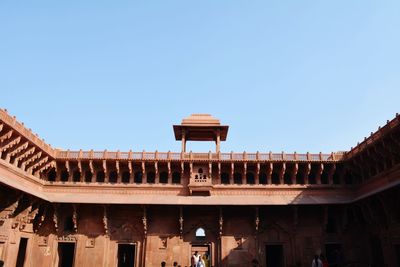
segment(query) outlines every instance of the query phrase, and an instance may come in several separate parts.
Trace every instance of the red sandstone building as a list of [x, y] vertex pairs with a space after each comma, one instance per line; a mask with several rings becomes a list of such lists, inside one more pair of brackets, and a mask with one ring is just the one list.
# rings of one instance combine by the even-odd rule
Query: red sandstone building
[[[220, 153], [220, 142], [227, 138], [228, 128], [209, 115], [193, 115], [173, 127], [176, 140], [183, 140], [181, 153], [169, 152], [72, 151], [53, 149], [4, 110], [0, 110], [0, 257], [6, 267], [51, 266], [90, 266], [97, 267], [160, 266], [163, 261], [170, 267], [175, 262], [182, 266], [190, 266], [190, 258], [194, 251], [209, 255], [210, 266], [255, 266], [278, 267], [310, 266], [314, 253], [324, 253], [333, 266], [400, 266], [400, 115], [395, 118], [349, 151], [329, 154], [243, 153]], [[205, 153], [186, 152], [187, 140], [196, 141], [212, 141], [216, 143], [216, 151]]]

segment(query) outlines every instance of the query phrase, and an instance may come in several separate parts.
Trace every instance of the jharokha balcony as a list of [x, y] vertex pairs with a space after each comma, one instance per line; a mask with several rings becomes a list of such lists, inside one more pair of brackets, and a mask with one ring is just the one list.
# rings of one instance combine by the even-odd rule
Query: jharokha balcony
[[[260, 152], [224, 153], [220, 151], [220, 142], [226, 140], [229, 126], [221, 125], [218, 120], [207, 114], [195, 114], [183, 120], [181, 124], [173, 126], [176, 140], [183, 142], [181, 152], [89, 151], [75, 151], [54, 149], [4, 110], [0, 110], [0, 141], [1, 169], [12, 170], [15, 174], [15, 180], [3, 180], [2, 182], [42, 197], [50, 201], [65, 202], [87, 201], [104, 202], [157, 203], [174, 202], [178, 196], [180, 202], [196, 203], [196, 197], [203, 196], [202, 203], [220, 203], [231, 203], [229, 196], [236, 195], [245, 196], [235, 200], [237, 204], [250, 202], [255, 204], [270, 201], [286, 203], [313, 203], [317, 201], [329, 203], [345, 203], [364, 196], [374, 190], [376, 183], [382, 183], [382, 179], [375, 179], [383, 173], [394, 169], [399, 160], [400, 142], [399, 115], [348, 152], [316, 153], [284, 153]], [[190, 141], [213, 141], [216, 145], [215, 152], [202, 153], [186, 152], [186, 143]], [[388, 184], [393, 183], [388, 175], [383, 183]], [[282, 197], [267, 199], [273, 195]], [[370, 166], [365, 169], [360, 166]]]

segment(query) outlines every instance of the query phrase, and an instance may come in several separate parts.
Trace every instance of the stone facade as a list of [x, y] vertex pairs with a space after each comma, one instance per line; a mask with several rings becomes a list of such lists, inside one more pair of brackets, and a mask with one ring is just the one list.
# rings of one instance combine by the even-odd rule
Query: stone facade
[[[180, 266], [190, 266], [191, 255], [196, 251], [209, 256], [209, 266], [236, 267], [254, 266], [279, 267], [309, 266], [315, 254], [325, 253], [332, 266], [400, 266], [400, 124], [399, 115], [350, 151], [330, 154], [223, 153], [219, 152], [220, 142], [226, 139], [228, 127], [220, 125], [218, 120], [204, 114], [191, 116], [174, 127], [176, 139], [182, 141], [182, 151], [178, 153], [144, 152], [74, 151], [53, 149], [3, 110], [0, 111], [0, 258], [7, 266], [122, 266], [161, 266], [162, 261], [171, 267], [175, 261]], [[186, 151], [186, 140], [203, 140], [216, 142], [216, 153], [194, 153]]]

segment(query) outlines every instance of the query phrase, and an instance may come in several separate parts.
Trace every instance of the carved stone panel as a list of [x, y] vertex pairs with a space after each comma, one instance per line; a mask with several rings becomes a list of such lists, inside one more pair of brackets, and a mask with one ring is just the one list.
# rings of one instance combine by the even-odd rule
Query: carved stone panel
[[48, 246], [48, 237], [46, 236], [39, 236], [38, 239], [38, 245], [41, 246]]
[[168, 237], [164, 236], [160, 236], [160, 243], [159, 248], [162, 249], [166, 249], [168, 244]]
[[85, 247], [88, 248], [94, 248], [95, 246], [95, 238], [89, 238], [86, 240], [86, 244]]

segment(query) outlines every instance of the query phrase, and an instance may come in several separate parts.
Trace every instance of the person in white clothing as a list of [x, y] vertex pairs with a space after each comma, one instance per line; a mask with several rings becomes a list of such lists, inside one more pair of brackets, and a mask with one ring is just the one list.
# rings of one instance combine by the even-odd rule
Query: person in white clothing
[[312, 267], [323, 267], [322, 261], [320, 260], [318, 255], [315, 255], [315, 256], [312, 262]]
[[200, 254], [199, 256], [198, 251], [195, 251], [194, 255], [192, 255], [191, 260], [191, 266], [193, 267], [197, 267], [200, 257]]
[[198, 262], [196, 267], [205, 267], [205, 261], [204, 261], [202, 256], [200, 254], [199, 257]]

